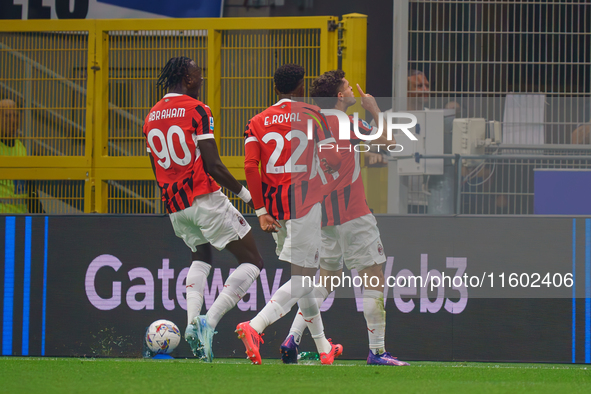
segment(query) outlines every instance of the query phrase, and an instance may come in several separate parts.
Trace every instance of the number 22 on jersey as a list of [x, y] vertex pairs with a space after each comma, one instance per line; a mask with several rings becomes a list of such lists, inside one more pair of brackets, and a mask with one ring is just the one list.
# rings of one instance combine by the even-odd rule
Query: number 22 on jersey
[[287, 159], [284, 166], [276, 166], [277, 162], [281, 156], [285, 143], [284, 138], [279, 132], [270, 132], [265, 134], [262, 140], [266, 145], [271, 141], [275, 141], [275, 148], [273, 152], [270, 156], [266, 166], [266, 173], [270, 174], [293, 173], [302, 173], [308, 171], [308, 166], [305, 164], [296, 164], [306, 149], [308, 141], [307, 136], [303, 131], [297, 130], [292, 130], [285, 135], [285, 139], [289, 141], [295, 139], [299, 140], [299, 143], [295, 150], [293, 150], [291, 157]]

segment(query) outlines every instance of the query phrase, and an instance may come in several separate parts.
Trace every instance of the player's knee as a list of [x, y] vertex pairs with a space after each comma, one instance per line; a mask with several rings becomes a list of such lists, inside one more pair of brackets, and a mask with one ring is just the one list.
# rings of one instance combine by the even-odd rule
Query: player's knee
[[252, 260], [250, 261], [249, 262], [254, 265], [261, 270], [264, 268], [264, 263], [261, 257], [259, 256], [253, 256]]
[[192, 253], [192, 261], [202, 261], [206, 263], [211, 265], [212, 263], [212, 255], [211, 246], [208, 244], [203, 244], [205, 245], [201, 245], [197, 246], [196, 251]]
[[291, 290], [293, 298], [299, 299], [307, 296], [311, 294], [314, 290], [313, 283], [313, 278], [309, 276], [297, 276], [296, 275], [297, 279], [292, 276], [292, 286]]
[[263, 270], [264, 266], [263, 260], [258, 251], [254, 251], [246, 250], [236, 256], [237, 260], [238, 260], [239, 264], [248, 263], [252, 264], [259, 268], [259, 270]]

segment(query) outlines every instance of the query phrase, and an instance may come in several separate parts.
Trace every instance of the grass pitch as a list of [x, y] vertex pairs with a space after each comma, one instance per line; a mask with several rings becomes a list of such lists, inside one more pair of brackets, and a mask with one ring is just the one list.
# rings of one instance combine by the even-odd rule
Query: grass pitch
[[188, 359], [165, 360], [121, 359], [27, 358], [5, 357], [0, 359], [0, 386], [5, 393], [141, 393], [233, 393], [237, 394], [277, 392], [286, 393], [354, 393], [377, 392], [416, 393], [442, 392], [459, 393], [535, 392], [562, 393], [591, 393], [591, 367], [584, 365], [472, 363], [444, 362], [412, 362], [410, 367], [367, 366], [364, 361], [339, 361], [331, 366], [322, 366], [317, 362], [306, 361], [296, 365], [284, 365], [278, 360], [264, 360], [262, 366], [252, 366], [247, 360], [219, 359], [210, 364]]

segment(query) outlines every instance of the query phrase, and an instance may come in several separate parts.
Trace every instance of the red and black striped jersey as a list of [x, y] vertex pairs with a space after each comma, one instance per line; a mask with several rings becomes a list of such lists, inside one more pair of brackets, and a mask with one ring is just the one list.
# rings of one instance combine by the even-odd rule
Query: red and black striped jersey
[[[338, 177], [328, 184], [329, 190], [323, 202], [322, 209], [322, 226], [330, 226], [342, 224], [346, 222], [371, 213], [366, 200], [363, 181], [361, 176], [360, 153], [355, 150], [355, 146], [359, 144], [360, 140], [356, 136], [353, 130], [354, 121], [352, 116], [349, 116], [351, 128], [350, 132], [352, 136], [350, 140], [342, 140], [337, 138], [338, 149], [341, 154], [342, 159], [341, 166], [338, 172]], [[365, 121], [359, 119], [358, 124], [359, 132], [366, 135], [372, 134], [373, 128]], [[338, 118], [335, 116], [327, 116], [329, 127], [333, 130], [338, 130]], [[334, 177], [328, 177], [330, 180]]]
[[[318, 156], [317, 145], [335, 143], [334, 139], [319, 108], [314, 105], [283, 99], [254, 117], [248, 123], [244, 132], [246, 149], [245, 163], [260, 162], [263, 203], [268, 213], [279, 220], [288, 220], [302, 217], [307, 214], [313, 205], [322, 201], [324, 195], [322, 186], [326, 181]], [[256, 194], [252, 191], [256, 186], [249, 183], [254, 203]], [[259, 149], [250, 149], [249, 144], [257, 144]], [[309, 123], [312, 131], [308, 137]]]
[[167, 212], [173, 213], [190, 207], [195, 197], [201, 195], [211, 193], [221, 188], [205, 170], [198, 142], [205, 139], [213, 138], [214, 122], [209, 107], [198, 100], [188, 96], [174, 93], [168, 93], [150, 111], [146, 117], [143, 129], [147, 144], [147, 149], [154, 159], [156, 179], [162, 192], [162, 199], [166, 204]]

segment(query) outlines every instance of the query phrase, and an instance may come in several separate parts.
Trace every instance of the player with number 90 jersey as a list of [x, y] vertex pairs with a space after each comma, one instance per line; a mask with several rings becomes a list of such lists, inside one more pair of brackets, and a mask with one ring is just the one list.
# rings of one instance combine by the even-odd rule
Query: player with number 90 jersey
[[[316, 106], [287, 99], [282, 99], [249, 121], [245, 130], [245, 162], [250, 189], [255, 208], [265, 207], [268, 213], [278, 220], [288, 220], [304, 217], [315, 204], [322, 201], [324, 190], [322, 186], [326, 181], [317, 151], [317, 145], [336, 143], [319, 108]], [[262, 197], [258, 191], [259, 187], [251, 186], [249, 175], [249, 167], [258, 169], [259, 161], [261, 165], [261, 175]], [[308, 123], [312, 124], [313, 140], [308, 140]]]
[[195, 197], [217, 191], [221, 188], [205, 170], [198, 145], [199, 140], [214, 138], [214, 123], [209, 107], [198, 100], [188, 96], [174, 93], [169, 93], [164, 96], [150, 111], [145, 120], [143, 131], [147, 140], [147, 150], [154, 157], [156, 178], [162, 193], [162, 199], [166, 204], [168, 214], [190, 208]]

